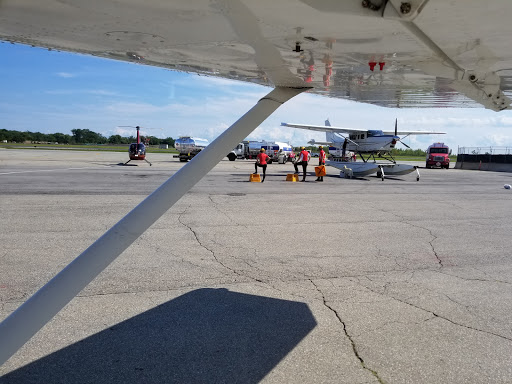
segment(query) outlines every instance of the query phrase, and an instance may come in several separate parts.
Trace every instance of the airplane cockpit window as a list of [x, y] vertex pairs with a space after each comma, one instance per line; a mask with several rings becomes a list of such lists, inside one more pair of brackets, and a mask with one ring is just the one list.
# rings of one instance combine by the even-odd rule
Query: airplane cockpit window
[[136, 144], [131, 144], [129, 149], [131, 152], [135, 152], [136, 150]]
[[144, 144], [138, 144], [137, 146], [137, 150], [140, 152], [144, 152], [145, 151], [145, 147]]
[[382, 134], [384, 133], [380, 130], [369, 130], [367, 133], [367, 137], [380, 136], [384, 135]]

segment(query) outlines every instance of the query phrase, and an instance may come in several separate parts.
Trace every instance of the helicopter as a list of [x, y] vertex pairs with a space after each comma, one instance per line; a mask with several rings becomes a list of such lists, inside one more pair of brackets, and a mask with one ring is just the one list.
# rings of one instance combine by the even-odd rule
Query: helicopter
[[130, 161], [135, 160], [143, 160], [147, 162], [150, 166], [153, 164], [146, 159], [146, 147], [144, 143], [140, 141], [140, 126], [132, 127], [134, 126], [122, 126], [120, 127], [125, 127], [136, 128], [137, 132], [137, 142], [135, 143], [131, 143], [128, 150], [129, 156], [129, 160], [125, 163], [122, 165], [127, 165]]

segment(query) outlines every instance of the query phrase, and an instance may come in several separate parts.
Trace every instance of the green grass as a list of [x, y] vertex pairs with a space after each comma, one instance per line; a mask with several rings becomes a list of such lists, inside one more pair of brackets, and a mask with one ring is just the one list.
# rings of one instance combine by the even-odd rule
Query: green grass
[[[15, 143], [0, 143], [0, 148], [11, 149], [31, 149], [38, 150], [36, 149], [53, 150], [67, 150], [90, 151], [97, 151], [120, 152], [127, 152], [129, 145], [80, 145], [58, 144], [37, 144]], [[147, 153], [169, 153], [174, 154], [179, 152], [175, 148], [163, 149], [158, 148], [158, 146], [146, 146]]]
[[[57, 144], [36, 144], [14, 143], [0, 143], [0, 148], [13, 149], [28, 149], [63, 150], [95, 151], [124, 152], [128, 152], [128, 145], [79, 145]], [[162, 153], [177, 154], [178, 152], [175, 148], [163, 149], [158, 148], [158, 146], [147, 147], [147, 153]], [[425, 155], [420, 156], [394, 156], [396, 161], [425, 161]], [[450, 161], [456, 161], [456, 156], [450, 156]], [[385, 160], [381, 158], [375, 158], [378, 160]], [[360, 161], [359, 155], [357, 160]]]

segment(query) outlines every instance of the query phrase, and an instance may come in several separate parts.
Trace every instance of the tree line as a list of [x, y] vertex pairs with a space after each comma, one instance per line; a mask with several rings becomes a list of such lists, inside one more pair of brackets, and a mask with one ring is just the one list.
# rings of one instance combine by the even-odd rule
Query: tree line
[[[10, 142], [21, 143], [29, 141], [33, 143], [47, 143], [70, 144], [128, 144], [136, 142], [136, 137], [132, 136], [126, 137], [119, 135], [112, 135], [108, 138], [100, 134], [87, 129], [71, 129], [72, 135], [57, 133], [46, 134], [39, 132], [31, 132], [27, 131], [23, 132], [11, 130], [0, 129], [0, 141], [5, 141]], [[153, 136], [147, 136], [140, 139], [144, 142], [149, 141], [149, 145], [167, 144], [174, 147], [175, 140], [171, 137], [160, 139]]]
[[[136, 137], [132, 136], [126, 137], [119, 135], [112, 135], [108, 138], [100, 134], [87, 129], [71, 129], [72, 135], [57, 133], [47, 134], [39, 132], [31, 132], [27, 131], [23, 132], [11, 130], [0, 129], [0, 142], [3, 141], [21, 143], [29, 141], [33, 143], [40, 143], [77, 144], [101, 144], [124, 145], [136, 142]], [[418, 157], [425, 156], [426, 151], [421, 149], [400, 149], [396, 148], [391, 151], [392, 156], [414, 156]], [[160, 139], [153, 136], [147, 136], [141, 139], [145, 143], [147, 139], [150, 145], [168, 144], [170, 147], [174, 147], [175, 140], [171, 137]], [[318, 147], [313, 146], [309, 146], [305, 148], [313, 152], [318, 152]], [[300, 151], [298, 146], [294, 150]]]

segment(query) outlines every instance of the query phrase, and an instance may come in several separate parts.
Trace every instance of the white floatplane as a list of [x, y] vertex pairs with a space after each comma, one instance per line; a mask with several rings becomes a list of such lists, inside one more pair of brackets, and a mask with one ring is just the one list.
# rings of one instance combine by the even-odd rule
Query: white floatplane
[[[332, 160], [326, 164], [341, 169], [343, 173], [346, 168], [350, 168], [355, 176], [364, 176], [375, 173], [384, 180], [384, 176], [395, 176], [404, 175], [416, 171], [418, 181], [420, 176], [417, 166], [404, 164], [397, 164], [395, 160], [391, 155], [391, 151], [398, 142], [409, 148], [411, 148], [401, 140], [410, 135], [439, 134], [443, 134], [446, 132], [412, 131], [398, 131], [397, 124], [397, 120], [395, 120], [395, 131], [371, 130], [352, 128], [332, 127], [329, 120], [325, 120], [325, 126], [283, 123], [282, 126], [326, 132], [326, 142], [318, 142], [311, 140], [308, 144], [319, 145], [328, 145]], [[346, 161], [351, 158], [346, 154], [350, 151], [357, 153], [363, 161], [361, 162], [356, 162]], [[387, 162], [377, 162], [376, 157], [384, 158]], [[405, 135], [403, 138], [397, 135]], [[374, 162], [368, 162], [371, 158]]]

